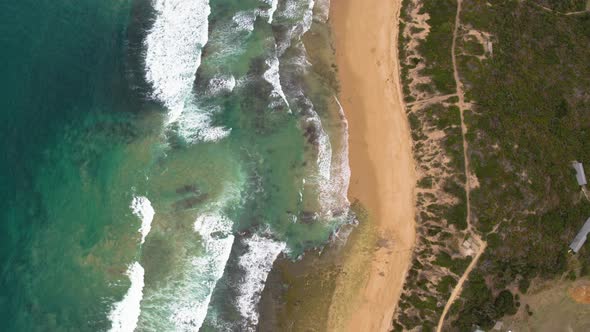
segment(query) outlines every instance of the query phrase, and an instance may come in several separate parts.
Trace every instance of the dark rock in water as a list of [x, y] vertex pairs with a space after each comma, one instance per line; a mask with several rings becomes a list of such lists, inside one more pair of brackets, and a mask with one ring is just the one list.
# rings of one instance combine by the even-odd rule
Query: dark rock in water
[[200, 194], [200, 192], [197, 186], [188, 184], [180, 187], [176, 189], [176, 193], [181, 195], [190, 194], [188, 193]]
[[[257, 77], [261, 76], [265, 73], [267, 69], [266, 58], [264, 57], [256, 57], [251, 59], [248, 73], [252, 75]], [[256, 89], [252, 89], [252, 94], [253, 92], [255, 97], [257, 92], [260, 93], [262, 97], [266, 98], [268, 95], [264, 93], [272, 91], [272, 88], [268, 87], [267, 91], [261, 91]], [[265, 86], [269, 84], [269, 83], [265, 81], [251, 82], [255, 84]]]
[[202, 195], [189, 197], [178, 201], [173, 204], [173, 208], [176, 210], [184, 210], [193, 208], [204, 201], [208, 198], [208, 194], [200, 194]]
[[307, 211], [304, 211], [301, 216], [300, 219], [300, 221], [304, 224], [309, 224], [315, 221], [316, 219], [316, 213]]
[[304, 135], [307, 139], [309, 143], [313, 145], [317, 145], [319, 140], [319, 136], [318, 129], [317, 127], [313, 125], [309, 125], [306, 129]]
[[332, 216], [335, 217], [339, 217], [344, 215], [347, 211], [348, 210], [340, 209], [339, 210], [333, 211]]
[[[196, 91], [206, 91], [210, 77], [206, 77], [206, 76], [202, 74], [202, 71], [200, 67], [195, 74], [195, 79], [193, 83], [193, 90]], [[201, 55], [202, 59], [204, 58], [206, 51], [205, 47], [202, 51]]]
[[169, 126], [166, 131], [166, 140], [169, 146], [174, 150], [180, 149], [186, 145], [186, 143], [183, 138], [182, 138], [177, 134], [178, 132], [178, 125], [175, 123]]
[[179, 256], [175, 254], [175, 244], [160, 234], [155, 233], [150, 236], [150, 240], [145, 243], [142, 249], [145, 254], [149, 254], [150, 259], [142, 261], [142, 265], [149, 274], [145, 274], [145, 284], [153, 287], [163, 281], [168, 275], [169, 271], [173, 270], [174, 266], [178, 263]]
[[227, 238], [228, 234], [228, 233], [220, 231], [216, 231], [218, 232], [212, 232], [210, 236], [215, 239], [222, 239]]

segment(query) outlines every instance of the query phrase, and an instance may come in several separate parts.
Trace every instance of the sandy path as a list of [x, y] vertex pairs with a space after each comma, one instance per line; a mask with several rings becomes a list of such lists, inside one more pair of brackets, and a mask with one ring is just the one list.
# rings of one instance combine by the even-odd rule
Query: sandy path
[[552, 13], [559, 15], [571, 16], [578, 15], [586, 14], [590, 9], [590, 0], [588, 0], [587, 4], [586, 5], [586, 9], [581, 11], [561, 12], [552, 9], [536, 3], [532, 1], [533, 5], [534, 5], [541, 9], [546, 11]]
[[457, 9], [456, 13], [451, 52], [452, 58], [454, 77], [456, 84], [456, 94], [459, 100], [457, 104], [460, 111], [461, 127], [463, 146], [463, 153], [465, 169], [465, 176], [466, 208], [467, 212], [466, 219], [467, 227], [466, 232], [472, 235], [479, 247], [478, 251], [466, 270], [464, 271], [446, 303], [437, 326], [437, 332], [441, 332], [449, 309], [456, 299], [461, 293], [464, 283], [473, 269], [477, 264], [487, 245], [472, 229], [471, 220], [471, 208], [470, 204], [471, 178], [468, 154], [468, 144], [466, 138], [467, 128], [464, 119], [464, 112], [467, 107], [464, 94], [462, 83], [459, 76], [458, 67], [456, 59], [457, 38], [461, 23], [460, 20], [462, 0], [457, 0]]
[[466, 216], [467, 232], [472, 233], [471, 216], [470, 199], [471, 183], [470, 168], [468, 154], [468, 144], [466, 138], [467, 129], [464, 118], [465, 110], [468, 108], [465, 102], [465, 98], [463, 89], [463, 85], [460, 79], [456, 57], [456, 53], [458, 32], [461, 24], [460, 19], [462, 0], [457, 0], [457, 8], [452, 43], [452, 48], [451, 48], [454, 79], [456, 83], [456, 94], [459, 100], [457, 104], [459, 108], [460, 112], [461, 127], [463, 151], [465, 174], [466, 179], [465, 183], [466, 201], [466, 210], [467, 214]]
[[458, 96], [456, 95], [458, 94], [454, 93], [453, 94], [449, 94], [445, 95], [437, 96], [425, 99], [418, 100], [410, 103], [407, 103], [406, 106], [410, 106], [419, 105], [430, 103], [437, 103], [442, 102], [451, 97]]
[[[388, 331], [410, 262], [415, 236], [414, 215], [415, 211], [414, 190], [416, 180], [409, 128], [401, 96], [397, 47], [398, 25], [400, 6], [400, 0], [339, 0], [332, 1], [330, 19], [332, 25], [341, 85], [340, 99], [349, 122], [351, 179], [349, 194], [351, 201], [359, 200], [369, 213], [369, 218], [377, 239], [368, 252], [366, 277], [356, 289], [348, 290], [346, 280], [338, 281], [336, 293], [349, 292], [344, 304], [336, 296], [330, 309], [328, 328], [332, 331]], [[344, 305], [349, 310], [341, 310]]]
[[460, 295], [463, 288], [463, 285], [467, 279], [470, 273], [477, 264], [481, 256], [484, 252], [488, 243], [482, 242], [480, 247], [475, 256], [457, 283], [444, 307], [443, 312], [437, 326], [437, 332], [441, 332], [443, 327], [446, 316], [451, 306], [459, 295]]

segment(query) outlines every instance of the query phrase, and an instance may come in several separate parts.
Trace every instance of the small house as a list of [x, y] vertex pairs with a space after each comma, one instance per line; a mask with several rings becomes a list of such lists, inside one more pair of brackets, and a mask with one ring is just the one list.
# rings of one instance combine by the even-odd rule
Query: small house
[[588, 233], [590, 233], [590, 218], [588, 218], [583, 226], [569, 246], [574, 253], [577, 253], [583, 245], [586, 242]]
[[584, 171], [583, 164], [579, 162], [575, 161], [573, 162], [573, 166], [576, 172], [576, 178], [579, 185], [582, 186], [586, 185], [587, 183], [586, 177]]

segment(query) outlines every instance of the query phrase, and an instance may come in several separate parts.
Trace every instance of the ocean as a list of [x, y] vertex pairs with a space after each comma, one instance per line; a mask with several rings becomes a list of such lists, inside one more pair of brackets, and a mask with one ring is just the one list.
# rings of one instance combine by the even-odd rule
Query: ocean
[[0, 292], [0, 331], [254, 331], [259, 323], [259, 304], [268, 274], [278, 256], [294, 260], [327, 244], [343, 225], [356, 223], [346, 195], [349, 183], [347, 122], [337, 97], [338, 85], [328, 23], [328, 0], [140, 0], [94, 1], [0, 0], [0, 151], [0, 257], [2, 264]]

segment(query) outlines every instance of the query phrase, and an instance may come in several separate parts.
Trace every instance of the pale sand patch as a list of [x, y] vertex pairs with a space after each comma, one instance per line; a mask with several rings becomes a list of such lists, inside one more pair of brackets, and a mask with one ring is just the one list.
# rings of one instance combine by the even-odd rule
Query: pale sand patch
[[469, 37], [473, 37], [479, 44], [481, 44], [484, 49], [484, 55], [475, 55], [479, 60], [483, 61], [489, 57], [493, 56], [493, 45], [492, 38], [491, 34], [486, 32], [473, 29], [470, 29], [467, 34], [463, 36], [463, 40], [468, 41]]
[[[590, 282], [587, 278], [582, 278], [574, 281], [562, 280], [556, 280], [544, 281], [537, 284], [540, 281], [533, 281], [532, 285], [526, 295], [520, 295], [520, 307], [516, 315], [512, 316], [507, 316], [503, 318], [503, 331], [527, 331], [544, 332], [567, 331], [588, 331], [590, 324], [590, 305], [583, 303], [579, 303], [576, 298], [572, 298], [572, 293], [581, 287], [588, 286]], [[527, 306], [530, 311], [532, 315], [527, 314]]]
[[370, 227], [375, 236], [368, 254], [354, 252], [347, 257], [343, 268], [343, 272], [338, 278], [329, 313], [328, 331], [388, 331], [411, 259], [411, 253], [415, 238], [415, 197], [414, 192], [416, 179], [409, 127], [403, 105], [399, 80], [399, 69], [397, 49], [398, 24], [400, 7], [400, 0], [339, 0], [331, 2], [330, 22], [332, 26], [341, 86], [340, 99], [349, 122], [349, 131], [351, 178], [349, 196], [351, 201], [358, 200], [368, 210]]

